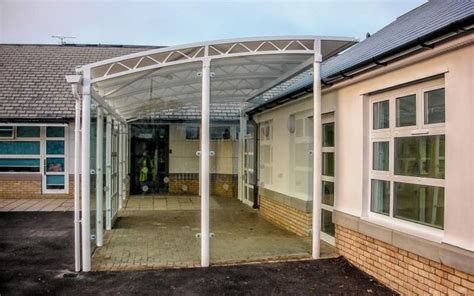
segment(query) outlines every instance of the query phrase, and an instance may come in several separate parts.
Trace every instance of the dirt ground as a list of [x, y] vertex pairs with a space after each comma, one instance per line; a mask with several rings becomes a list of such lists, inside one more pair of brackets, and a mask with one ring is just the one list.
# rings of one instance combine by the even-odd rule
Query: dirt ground
[[73, 273], [73, 217], [71, 212], [13, 212], [0, 214], [0, 295], [169, 295], [394, 295], [394, 292], [381, 285], [369, 276], [350, 265], [345, 259], [340, 258], [311, 261], [257, 264], [185, 269], [168, 269], [144, 271]]

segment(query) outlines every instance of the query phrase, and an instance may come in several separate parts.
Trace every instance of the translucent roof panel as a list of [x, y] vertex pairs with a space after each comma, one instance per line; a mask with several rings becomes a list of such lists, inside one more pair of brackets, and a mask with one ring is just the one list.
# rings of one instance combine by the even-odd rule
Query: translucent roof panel
[[201, 73], [203, 60], [207, 59], [211, 61], [211, 119], [220, 119], [225, 120], [238, 118], [240, 109], [249, 104], [249, 99], [261, 94], [284, 81], [294, 79], [305, 69], [313, 63], [316, 40], [321, 40], [321, 51], [325, 59], [354, 44], [355, 40], [350, 38], [324, 37], [304, 36], [306, 37], [285, 37], [257, 38], [217, 41], [151, 50], [82, 66], [81, 71], [90, 70], [93, 96], [125, 120], [137, 120], [145, 117], [174, 120], [194, 118], [198, 120], [201, 100]]

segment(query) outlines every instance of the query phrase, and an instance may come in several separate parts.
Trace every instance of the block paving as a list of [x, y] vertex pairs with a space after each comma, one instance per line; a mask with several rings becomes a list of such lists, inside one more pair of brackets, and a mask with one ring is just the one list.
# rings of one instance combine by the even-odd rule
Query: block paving
[[[200, 241], [196, 236], [200, 231], [200, 202], [199, 197], [193, 196], [184, 197], [180, 196], [131, 197], [126, 203], [124, 209], [120, 210], [118, 219], [113, 229], [105, 233], [104, 246], [96, 248], [93, 254], [92, 262], [94, 270], [130, 270], [153, 269], [167, 267], [195, 267], [200, 266]], [[211, 265], [221, 265], [248, 262], [261, 262], [302, 259], [309, 259], [311, 250], [311, 239], [307, 237], [302, 237], [274, 225], [259, 216], [257, 211], [235, 199], [212, 197], [210, 201], [210, 229], [214, 236], [211, 240]], [[334, 248], [322, 241], [322, 257], [329, 257], [335, 256]]]

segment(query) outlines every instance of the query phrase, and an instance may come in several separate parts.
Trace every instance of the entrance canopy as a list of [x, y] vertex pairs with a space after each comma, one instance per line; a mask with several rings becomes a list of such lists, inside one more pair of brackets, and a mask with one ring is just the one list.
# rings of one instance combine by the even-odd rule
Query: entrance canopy
[[[81, 131], [75, 129], [75, 232], [76, 270], [81, 269], [80, 258], [82, 254], [82, 271], [91, 270], [91, 219], [90, 210], [91, 175], [95, 176], [97, 212], [103, 213], [103, 173], [103, 163], [102, 159], [104, 145], [99, 141], [91, 141], [91, 137], [103, 140], [104, 113], [107, 118], [105, 159], [107, 164], [105, 168], [107, 188], [107, 203], [111, 204], [113, 196], [118, 198], [118, 209], [127, 198], [126, 188], [128, 169], [128, 122], [143, 119], [174, 120], [186, 121], [199, 119], [200, 123], [199, 169], [199, 193], [201, 201], [201, 227], [199, 235], [201, 242], [201, 266], [209, 266], [210, 232], [209, 220], [210, 174], [210, 157], [215, 155], [210, 149], [210, 122], [230, 117], [239, 118], [240, 111], [249, 104], [251, 99], [267, 91], [273, 92], [301, 76], [302, 72], [312, 67], [314, 88], [313, 95], [314, 128], [313, 133], [313, 155], [321, 155], [321, 117], [315, 114], [321, 114], [321, 63], [357, 42], [352, 38], [307, 36], [252, 38], [207, 42], [152, 50], [111, 59], [83, 66], [77, 70], [80, 75], [67, 76], [76, 97], [76, 127], [81, 124]], [[312, 255], [315, 259], [320, 257], [320, 244], [321, 158], [313, 157], [313, 176]], [[97, 124], [96, 134], [91, 133], [91, 99], [97, 103]], [[79, 166], [82, 172], [91, 172], [91, 146], [94, 142], [97, 160], [94, 174], [83, 173], [79, 182]], [[102, 215], [96, 215], [97, 246], [102, 246]], [[81, 235], [79, 238], [79, 209], [81, 211]], [[82, 102], [77, 90], [82, 85]], [[112, 186], [119, 188], [112, 196]]]
[[[92, 97], [122, 121], [131, 121], [145, 118], [168, 119], [198, 118], [200, 113], [202, 64], [204, 60], [211, 60], [211, 110], [219, 110], [219, 106], [224, 105], [227, 113], [238, 113], [241, 108], [248, 104], [248, 100], [295, 76], [303, 70], [312, 65], [315, 53], [320, 53], [325, 60], [354, 44], [356, 40], [352, 38], [307, 36], [250, 38], [206, 42], [156, 49], [106, 60], [83, 66], [79, 69], [83, 76], [90, 75]], [[223, 119], [222, 114], [211, 112], [211, 119]], [[315, 48], [315, 44], [320, 44], [320, 48]]]

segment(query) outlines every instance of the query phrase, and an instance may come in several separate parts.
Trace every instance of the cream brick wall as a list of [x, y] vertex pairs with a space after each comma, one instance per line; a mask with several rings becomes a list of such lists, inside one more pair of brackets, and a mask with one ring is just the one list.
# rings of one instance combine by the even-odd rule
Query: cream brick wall
[[270, 222], [289, 231], [301, 236], [308, 236], [311, 228], [312, 218], [311, 213], [306, 213], [293, 208], [260, 195], [260, 207], [259, 214], [264, 218]]
[[454, 269], [450, 267], [417, 255], [370, 237], [348, 229], [336, 224], [336, 248], [339, 254], [348, 259], [353, 265], [374, 277], [382, 283], [392, 289], [404, 295], [474, 295], [474, 276]]

